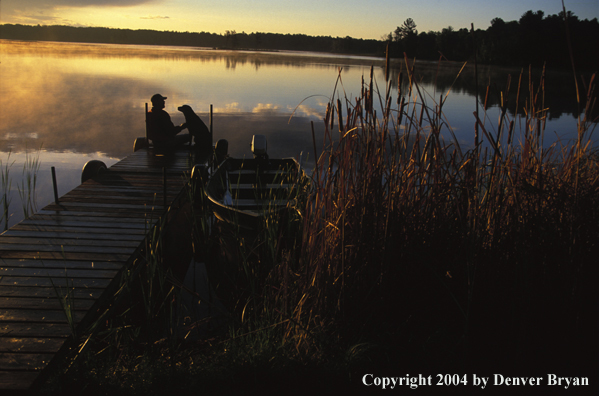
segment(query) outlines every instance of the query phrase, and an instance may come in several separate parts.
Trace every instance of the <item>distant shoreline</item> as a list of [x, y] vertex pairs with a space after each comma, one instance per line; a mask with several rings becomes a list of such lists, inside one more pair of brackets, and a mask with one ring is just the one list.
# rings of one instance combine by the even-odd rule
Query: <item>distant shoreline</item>
[[145, 45], [194, 48], [206, 48], [221, 50], [271, 52], [288, 51], [324, 53], [345, 56], [362, 56], [391, 59], [402, 62], [406, 59], [424, 61], [476, 62], [480, 64], [525, 68], [529, 67], [571, 71], [574, 65], [578, 72], [599, 70], [599, 54], [591, 43], [599, 42], [599, 22], [596, 18], [592, 20], [581, 20], [569, 14], [567, 27], [563, 15], [547, 15], [530, 11], [524, 14], [520, 20], [506, 22], [498, 18], [494, 19], [491, 27], [486, 30], [454, 29], [450, 27], [440, 32], [419, 32], [415, 29], [406, 35], [391, 33], [381, 40], [367, 39], [357, 39], [350, 37], [310, 36], [302, 34], [252, 33], [229, 31], [224, 34], [201, 32], [172, 32], [166, 31], [119, 29], [113, 28], [0, 24], [0, 39], [131, 45]]
[[[94, 51], [94, 55], [101, 55], [103, 51], [110, 52], [116, 48], [124, 50], [139, 51], [144, 53], [169, 54], [176, 56], [205, 56], [210, 53], [219, 56], [229, 56], [249, 58], [279, 57], [283, 60], [298, 58], [307, 59], [312, 59], [317, 63], [337, 62], [341, 59], [348, 65], [356, 65], [384, 67], [385, 61], [384, 57], [309, 51], [277, 50], [249, 49], [243, 48], [238, 49], [180, 46], [155, 45], [147, 44], [121, 44], [89, 42], [57, 41], [12, 39], [0, 38], [0, 42], [27, 43], [37, 43], [49, 45], [79, 46], [78, 52]], [[4, 47], [3, 52], [11, 51], [9, 47]], [[41, 48], [37, 46], [32, 52], [37, 52]], [[391, 63], [396, 64], [399, 60], [395, 60]], [[429, 61], [419, 61], [425, 63]]]
[[100, 44], [145, 45], [202, 48], [220, 50], [274, 52], [283, 51], [302, 51], [380, 57], [384, 57], [386, 43], [382, 41], [357, 39], [349, 38], [317, 37], [297, 34], [291, 35], [264, 33], [257, 33], [247, 34], [243, 33], [224, 35], [202, 32], [198, 33], [186, 32], [166, 32], [150, 30], [141, 30], [60, 26], [37, 26], [2, 24], [0, 28], [0, 39], [47, 41]]

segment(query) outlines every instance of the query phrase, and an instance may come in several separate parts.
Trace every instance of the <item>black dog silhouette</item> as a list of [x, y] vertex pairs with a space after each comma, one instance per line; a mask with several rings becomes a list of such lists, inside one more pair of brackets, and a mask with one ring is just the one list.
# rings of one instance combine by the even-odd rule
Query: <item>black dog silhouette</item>
[[194, 141], [194, 145], [201, 147], [208, 147], [212, 145], [212, 140], [209, 129], [197, 114], [193, 110], [189, 105], [184, 105], [177, 108], [182, 112], [185, 118], [185, 122], [187, 126], [188, 131], [193, 137]]

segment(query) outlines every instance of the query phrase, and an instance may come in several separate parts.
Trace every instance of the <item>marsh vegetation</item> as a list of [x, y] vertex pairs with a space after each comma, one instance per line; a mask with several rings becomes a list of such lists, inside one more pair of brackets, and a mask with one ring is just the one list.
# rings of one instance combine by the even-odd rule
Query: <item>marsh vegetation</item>
[[[21, 205], [22, 213], [22, 218], [27, 218], [37, 211], [37, 201], [38, 173], [41, 165], [40, 160], [41, 148], [33, 153], [29, 150], [25, 149], [22, 173], [17, 176], [16, 186]], [[0, 205], [2, 209], [0, 219], [0, 224], [4, 224], [2, 229], [5, 231], [9, 228], [9, 219], [14, 213], [10, 206], [14, 196], [13, 179], [13, 170], [16, 160], [11, 159], [11, 151], [9, 151], [4, 162], [0, 158], [1, 185]]]
[[[185, 322], [183, 334], [177, 329], [176, 305], [182, 283], [161, 251], [164, 235], [157, 233], [134, 271], [129, 272], [118, 294], [127, 304], [115, 303], [80, 341], [64, 368], [47, 385], [46, 392], [84, 391], [88, 394], [152, 394], [191, 390], [214, 394], [230, 391], [259, 394], [265, 390], [299, 394], [309, 389], [341, 391], [357, 385], [366, 372], [415, 373], [525, 372], [529, 375], [554, 372], [593, 376], [597, 368], [597, 263], [599, 227], [599, 157], [591, 139], [598, 119], [593, 119], [596, 90], [595, 78], [579, 90], [581, 109], [575, 141], [544, 145], [546, 109], [544, 81], [524, 72], [507, 82], [498, 120], [488, 120], [484, 96], [475, 104], [473, 142], [465, 149], [453, 138], [442, 107], [452, 90], [430, 94], [419, 85], [418, 71], [407, 62], [397, 79], [398, 95], [392, 98], [390, 86], [365, 75], [359, 96], [345, 97], [341, 74], [325, 114], [323, 141], [312, 138], [316, 160], [305, 202], [282, 223], [267, 224], [260, 235], [227, 234], [211, 224], [202, 194], [190, 194], [188, 209], [190, 241], [195, 258], [206, 262], [211, 286], [226, 310], [218, 310], [219, 321]], [[225, 256], [220, 248], [226, 238], [236, 241]]]

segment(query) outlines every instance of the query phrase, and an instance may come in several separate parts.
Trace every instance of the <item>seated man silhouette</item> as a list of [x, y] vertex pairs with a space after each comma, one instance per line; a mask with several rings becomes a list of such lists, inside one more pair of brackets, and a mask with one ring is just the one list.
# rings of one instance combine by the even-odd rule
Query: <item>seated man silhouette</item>
[[164, 110], [166, 97], [156, 93], [151, 99], [152, 104], [152, 108], [147, 114], [147, 131], [148, 139], [151, 140], [155, 148], [159, 150], [166, 150], [175, 148], [183, 145], [191, 141], [191, 135], [187, 134], [177, 135], [188, 126], [184, 123], [176, 127], [171, 120], [170, 115]]

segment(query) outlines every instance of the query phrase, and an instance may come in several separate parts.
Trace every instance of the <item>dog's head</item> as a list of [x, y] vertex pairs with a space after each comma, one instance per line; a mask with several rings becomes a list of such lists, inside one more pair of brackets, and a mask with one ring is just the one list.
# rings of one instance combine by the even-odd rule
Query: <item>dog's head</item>
[[178, 110], [184, 114], [190, 114], [194, 113], [192, 108], [188, 105], [183, 105], [179, 107], [178, 106]]

